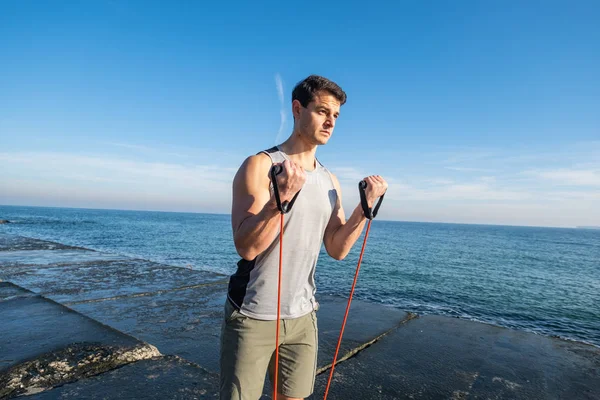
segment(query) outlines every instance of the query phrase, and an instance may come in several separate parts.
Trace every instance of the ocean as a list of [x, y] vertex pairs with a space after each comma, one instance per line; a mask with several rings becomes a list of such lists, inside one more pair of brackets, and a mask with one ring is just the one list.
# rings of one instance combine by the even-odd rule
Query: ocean
[[[372, 225], [354, 297], [421, 314], [438, 314], [484, 322], [506, 327], [588, 343], [600, 347], [600, 230], [403, 222], [374, 220]], [[228, 274], [234, 273], [239, 258], [233, 245], [229, 215], [5, 206], [0, 206], [0, 219], [7, 219], [13, 223], [0, 225], [0, 232], [42, 239], [179, 266]], [[344, 261], [333, 260], [322, 249], [317, 269], [317, 298], [321, 293], [348, 297], [362, 242], [362, 236]]]

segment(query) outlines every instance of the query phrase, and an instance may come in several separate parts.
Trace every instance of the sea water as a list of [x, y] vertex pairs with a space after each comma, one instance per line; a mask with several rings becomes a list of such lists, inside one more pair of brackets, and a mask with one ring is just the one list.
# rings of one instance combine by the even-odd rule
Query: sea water
[[[421, 314], [438, 314], [470, 319], [522, 330], [600, 345], [600, 230], [396, 222], [375, 220], [372, 225], [354, 297]], [[0, 232], [54, 241], [65, 244], [147, 259], [167, 264], [229, 274], [234, 272], [239, 258], [233, 246], [230, 215], [0, 206], [0, 219], [8, 219], [13, 223], [0, 225]], [[317, 268], [317, 298], [320, 294], [349, 295], [363, 237], [361, 237], [344, 261], [333, 260], [322, 249]]]

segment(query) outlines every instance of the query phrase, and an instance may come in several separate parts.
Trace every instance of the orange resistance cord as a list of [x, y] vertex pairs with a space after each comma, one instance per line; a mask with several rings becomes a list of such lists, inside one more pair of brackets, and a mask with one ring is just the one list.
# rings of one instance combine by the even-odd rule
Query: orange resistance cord
[[367, 241], [372, 220], [369, 220], [366, 231], [355, 275], [353, 283], [347, 305], [345, 314], [340, 332], [336, 349], [333, 361], [331, 368], [329, 377], [324, 397], [324, 400], [326, 400], [328, 395], [329, 390], [333, 375], [336, 362], [344, 331], [345, 326], [349, 312], [350, 307], [358, 276], [363, 256]]
[[284, 215], [285, 214], [281, 213], [279, 243], [280, 241], [279, 262], [278, 291], [277, 308], [277, 315], [276, 338], [275, 361], [274, 386], [273, 396], [273, 400], [277, 400], [278, 373], [279, 359], [279, 342], [280, 320], [280, 308], [281, 288], [282, 266], [282, 259], [283, 237], [284, 219]]

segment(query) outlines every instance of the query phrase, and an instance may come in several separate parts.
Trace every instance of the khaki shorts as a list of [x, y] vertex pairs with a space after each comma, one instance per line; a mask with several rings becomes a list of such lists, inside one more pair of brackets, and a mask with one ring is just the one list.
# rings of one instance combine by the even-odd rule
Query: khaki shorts
[[[221, 335], [220, 368], [220, 400], [257, 400], [262, 396], [267, 369], [272, 383], [274, 375], [276, 321], [257, 320], [243, 315], [226, 299], [224, 318]], [[278, 392], [289, 397], [305, 398], [311, 395], [314, 389], [317, 357], [318, 336], [316, 312], [314, 311], [304, 316], [294, 319], [280, 321], [278, 388]]]

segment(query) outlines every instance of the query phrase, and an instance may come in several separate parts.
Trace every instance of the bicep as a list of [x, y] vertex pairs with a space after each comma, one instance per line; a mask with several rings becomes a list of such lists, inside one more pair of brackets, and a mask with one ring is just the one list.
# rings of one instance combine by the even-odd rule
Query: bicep
[[245, 160], [234, 178], [232, 190], [232, 227], [235, 233], [240, 227], [245, 219], [259, 213], [270, 199], [268, 171], [271, 164], [269, 157], [261, 153], [260, 155], [252, 156]]

